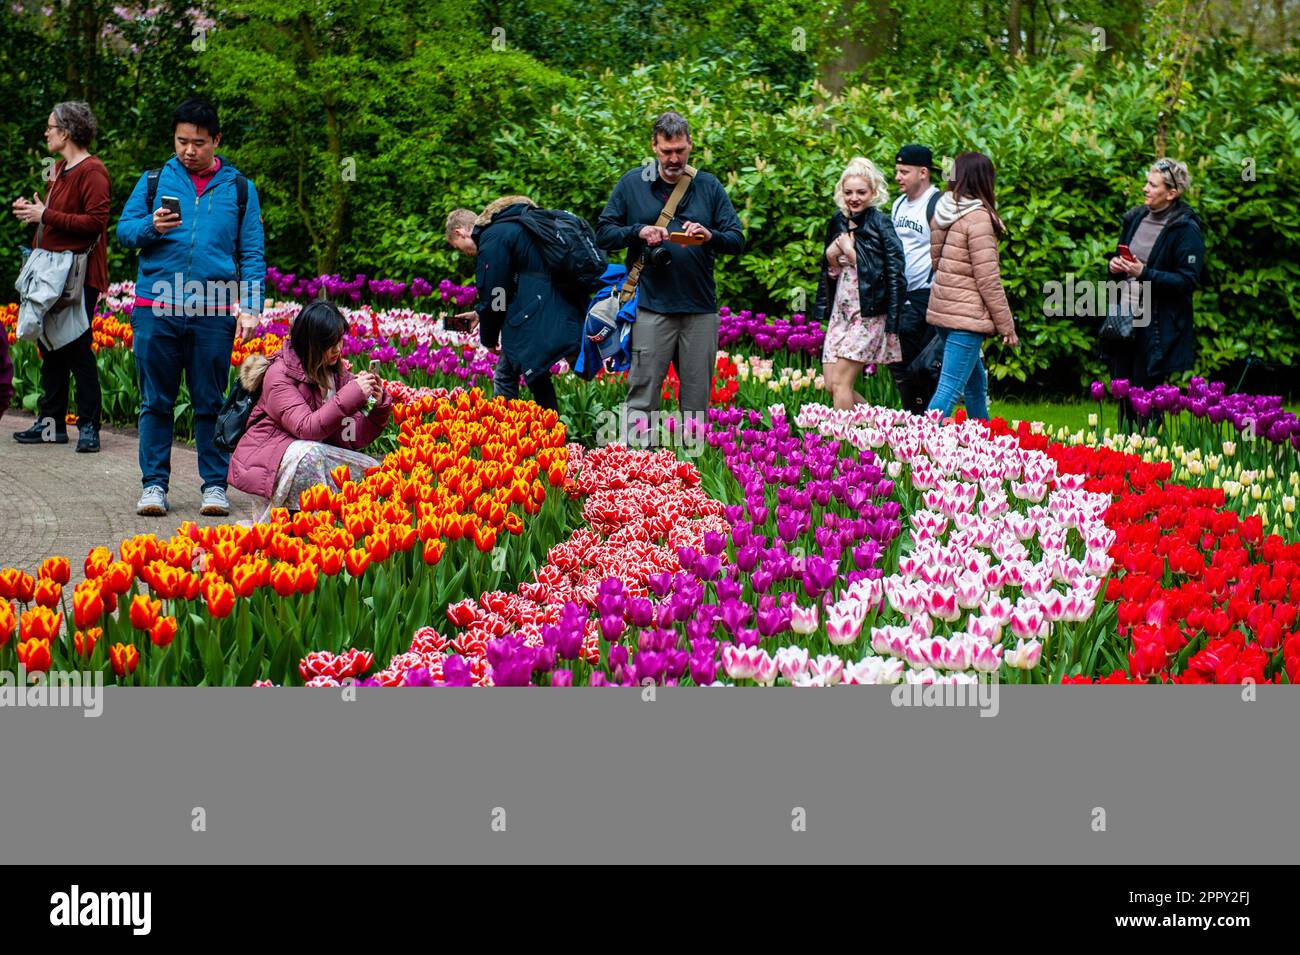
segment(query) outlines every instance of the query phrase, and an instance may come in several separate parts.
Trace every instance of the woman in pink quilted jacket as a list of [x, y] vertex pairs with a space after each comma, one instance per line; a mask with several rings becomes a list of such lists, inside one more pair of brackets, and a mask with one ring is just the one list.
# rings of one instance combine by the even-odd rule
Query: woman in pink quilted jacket
[[951, 188], [937, 203], [931, 231], [931, 255], [935, 270], [927, 312], [927, 323], [936, 327], [945, 344], [939, 383], [929, 406], [950, 416], [959, 397], [963, 397], [969, 417], [988, 420], [987, 379], [981, 355], [984, 338], [997, 334], [1005, 346], [1019, 347], [1014, 321], [1000, 278], [997, 240], [1006, 229], [996, 210], [994, 192], [995, 170], [989, 157], [977, 152], [968, 152], [956, 157]]
[[[231, 457], [228, 480], [233, 487], [270, 500], [262, 521], [275, 506], [296, 509], [300, 492], [317, 484], [330, 484], [332, 469], [346, 464], [353, 480], [360, 480], [366, 469], [379, 465], [376, 460], [360, 452], [380, 435], [391, 414], [392, 404], [378, 376], [367, 370], [354, 377], [340, 353], [348, 325], [336, 306], [327, 302], [315, 302], [303, 309], [292, 323], [288, 345], [270, 359], [257, 355], [251, 356], [240, 366], [240, 379], [246, 390], [262, 390], [249, 418], [248, 426]], [[376, 402], [368, 412], [365, 407], [372, 397]]]

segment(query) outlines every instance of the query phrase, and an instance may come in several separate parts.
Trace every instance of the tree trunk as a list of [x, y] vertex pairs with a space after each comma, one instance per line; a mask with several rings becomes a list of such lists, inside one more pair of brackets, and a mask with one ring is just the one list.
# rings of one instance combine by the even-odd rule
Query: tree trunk
[[889, 0], [869, 0], [870, 20], [854, 22], [846, 11], [836, 17], [836, 28], [831, 35], [842, 38], [838, 54], [821, 64], [819, 80], [834, 95], [842, 90], [852, 75], [889, 49], [894, 26]]
[[1021, 0], [1010, 0], [1009, 4], [1007, 24], [1008, 40], [1008, 53], [1013, 56], [1017, 56], [1021, 51]]

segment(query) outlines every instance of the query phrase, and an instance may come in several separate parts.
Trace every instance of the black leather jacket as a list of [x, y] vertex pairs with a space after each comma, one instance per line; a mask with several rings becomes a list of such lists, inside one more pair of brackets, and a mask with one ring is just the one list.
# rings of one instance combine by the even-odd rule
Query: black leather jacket
[[[861, 314], [864, 318], [886, 315], [886, 333], [897, 333], [906, 291], [905, 260], [903, 248], [890, 219], [876, 207], [866, 209], [862, 223], [855, 228], [855, 245]], [[825, 256], [826, 247], [849, 228], [849, 219], [838, 210], [829, 221], [821, 251], [821, 268], [813, 315], [814, 320], [824, 324], [828, 320], [836, 282], [829, 277], [829, 265]]]

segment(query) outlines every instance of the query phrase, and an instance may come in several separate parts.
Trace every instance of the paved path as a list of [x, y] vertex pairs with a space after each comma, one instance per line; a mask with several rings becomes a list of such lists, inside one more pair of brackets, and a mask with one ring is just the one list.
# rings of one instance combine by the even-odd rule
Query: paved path
[[173, 447], [169, 514], [163, 518], [137, 516], [134, 506], [141, 492], [137, 436], [134, 429], [102, 429], [100, 454], [76, 454], [76, 428], [69, 426], [69, 445], [19, 445], [11, 435], [31, 425], [35, 416], [11, 409], [0, 419], [0, 568], [14, 566], [34, 574], [45, 556], [60, 555], [70, 558], [73, 582], [82, 579], [84, 557], [94, 546], [103, 545], [116, 548], [122, 539], [146, 532], [169, 537], [186, 519], [209, 525], [256, 517], [264, 505], [256, 498], [231, 489], [232, 514], [225, 518], [204, 517], [198, 514], [201, 497], [195, 449], [180, 445]]

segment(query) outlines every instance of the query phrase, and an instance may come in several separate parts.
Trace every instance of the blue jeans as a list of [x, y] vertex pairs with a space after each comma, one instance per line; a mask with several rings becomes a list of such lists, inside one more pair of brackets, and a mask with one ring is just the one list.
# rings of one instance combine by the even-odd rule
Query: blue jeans
[[229, 379], [236, 321], [232, 314], [161, 314], [157, 308], [138, 307], [132, 312], [133, 351], [142, 397], [139, 425], [139, 460], [143, 486], [169, 487], [171, 446], [173, 441], [175, 407], [183, 370], [190, 394], [202, 487], [226, 487], [229, 453], [216, 449], [213, 440], [216, 418], [223, 404]]
[[959, 396], [963, 396], [967, 417], [988, 420], [987, 389], [987, 377], [981, 356], [981, 348], [985, 335], [956, 329], [937, 328], [938, 333], [944, 340], [943, 359], [939, 382], [935, 393], [929, 404], [929, 409], [940, 409], [946, 417], [951, 415]]

